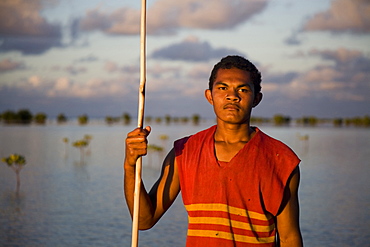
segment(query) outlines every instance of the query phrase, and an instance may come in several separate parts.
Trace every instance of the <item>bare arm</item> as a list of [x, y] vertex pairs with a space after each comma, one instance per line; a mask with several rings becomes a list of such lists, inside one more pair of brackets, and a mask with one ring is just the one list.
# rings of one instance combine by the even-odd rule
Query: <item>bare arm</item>
[[[176, 198], [180, 190], [177, 169], [175, 163], [175, 154], [174, 150], [171, 150], [163, 163], [162, 171], [160, 176], [156, 183], [153, 186], [148, 194], [143, 184], [140, 191], [139, 228], [141, 230], [149, 229], [156, 223], [172, 204]], [[145, 129], [136, 129], [128, 134], [126, 140], [126, 155], [124, 165], [124, 189], [126, 200], [131, 216], [133, 215], [135, 178], [135, 170], [136, 160], [141, 156], [146, 155], [147, 151], [147, 137], [150, 132], [150, 128], [148, 127]]]
[[293, 172], [289, 180], [284, 196], [282, 207], [277, 217], [277, 228], [280, 244], [281, 247], [302, 247], [303, 243], [299, 223], [299, 211], [298, 190], [300, 178], [300, 172], [298, 166]]

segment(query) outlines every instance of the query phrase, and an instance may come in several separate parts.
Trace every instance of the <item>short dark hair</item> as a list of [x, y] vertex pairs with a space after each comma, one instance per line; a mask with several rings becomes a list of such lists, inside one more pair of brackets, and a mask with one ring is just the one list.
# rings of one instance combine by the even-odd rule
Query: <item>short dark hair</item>
[[231, 56], [227, 56], [223, 58], [214, 66], [209, 79], [209, 89], [212, 90], [213, 86], [217, 73], [219, 69], [228, 69], [235, 68], [250, 72], [251, 79], [254, 85], [255, 93], [256, 96], [261, 90], [261, 83], [262, 79], [260, 71], [257, 69], [255, 65], [248, 60], [243, 57], [237, 55], [233, 55]]

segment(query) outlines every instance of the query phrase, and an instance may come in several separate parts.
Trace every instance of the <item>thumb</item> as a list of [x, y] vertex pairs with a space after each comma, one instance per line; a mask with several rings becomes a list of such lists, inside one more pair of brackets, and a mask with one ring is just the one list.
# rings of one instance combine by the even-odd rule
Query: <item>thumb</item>
[[146, 126], [145, 129], [147, 131], [147, 135], [149, 135], [151, 131], [151, 127], [150, 126]]

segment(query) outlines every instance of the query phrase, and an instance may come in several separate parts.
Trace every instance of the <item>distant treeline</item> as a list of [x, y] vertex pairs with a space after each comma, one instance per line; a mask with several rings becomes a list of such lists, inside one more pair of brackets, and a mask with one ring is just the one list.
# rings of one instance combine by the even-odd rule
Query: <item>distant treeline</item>
[[[336, 118], [332, 119], [328, 118], [318, 118], [314, 116], [306, 116], [296, 119], [292, 119], [291, 117], [280, 114], [276, 114], [272, 118], [252, 117], [251, 122], [255, 124], [272, 124], [276, 126], [288, 126], [295, 122], [296, 125], [309, 126], [314, 126], [324, 124], [331, 124], [337, 127], [345, 126], [366, 127], [370, 127], [370, 116], [357, 117], [351, 118]], [[9, 110], [0, 114], [0, 121], [6, 124], [29, 124], [33, 123], [42, 125], [46, 124], [48, 117], [46, 114], [41, 112], [33, 114], [27, 109], [22, 109], [16, 112]], [[175, 124], [180, 123], [184, 124], [191, 123], [196, 125], [200, 123], [201, 119], [201, 115], [195, 114], [190, 117], [174, 117], [166, 114], [164, 117], [153, 117], [149, 116], [145, 117], [146, 124], [150, 124], [154, 123], [159, 124], [163, 123], [168, 124], [173, 123]], [[119, 123], [127, 125], [131, 124], [133, 120], [132, 116], [128, 113], [124, 113], [120, 116], [106, 116], [105, 119], [106, 124], [110, 125]], [[56, 122], [59, 124], [66, 124], [69, 120], [65, 114], [61, 113], [56, 116]], [[86, 125], [89, 121], [89, 117], [86, 113], [77, 117], [77, 120], [80, 125]]]
[[12, 111], [10, 110], [3, 112], [0, 116], [0, 120], [6, 124], [29, 124], [32, 122], [34, 122], [38, 124], [45, 124], [47, 119], [47, 115], [43, 113], [36, 113], [34, 116], [29, 110], [25, 109], [22, 109], [17, 112]]
[[[22, 109], [16, 112], [8, 110], [0, 114], [0, 121], [6, 124], [23, 124], [25, 125], [33, 123], [37, 124], [42, 125], [46, 124], [48, 118], [47, 114], [40, 112], [33, 115], [30, 110]], [[169, 115], [162, 117], [153, 117], [149, 116], [145, 117], [145, 121], [147, 124], [156, 123], [164, 123], [168, 124], [173, 123], [188, 123], [199, 124], [201, 120], [201, 115], [195, 114], [190, 117], [173, 117]], [[133, 119], [131, 115], [127, 113], [123, 113], [122, 116], [105, 116], [105, 122], [109, 125], [122, 123], [128, 125], [132, 123]], [[63, 113], [59, 113], [56, 118], [56, 122], [59, 124], [63, 124], [67, 123], [70, 119]], [[90, 119], [86, 113], [77, 117], [77, 120], [80, 125], [84, 125], [88, 124]]]
[[252, 117], [251, 120], [252, 123], [269, 123], [273, 124], [277, 126], [289, 126], [294, 121], [297, 125], [310, 126], [314, 126], [322, 124], [331, 124], [337, 127], [346, 126], [366, 127], [370, 127], [370, 116], [359, 117], [349, 118], [318, 118], [314, 116], [305, 116], [293, 120], [290, 116], [286, 116], [281, 114], [276, 114], [272, 118], [268, 118]]

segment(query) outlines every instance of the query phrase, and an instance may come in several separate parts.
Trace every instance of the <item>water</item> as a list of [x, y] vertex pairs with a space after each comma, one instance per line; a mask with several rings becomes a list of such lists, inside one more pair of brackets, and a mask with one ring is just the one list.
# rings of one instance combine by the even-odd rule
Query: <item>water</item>
[[[26, 157], [28, 163], [21, 172], [21, 186], [19, 194], [15, 193], [15, 173], [3, 163], [0, 164], [0, 246], [130, 246], [131, 238], [131, 220], [124, 199], [122, 187], [124, 137], [133, 126], [107, 126], [102, 123], [93, 123], [86, 126], [79, 126], [72, 124], [59, 126], [52, 124], [45, 126], [0, 126], [0, 157], [7, 156], [11, 153], [20, 153]], [[301, 225], [305, 246], [369, 246], [370, 239], [369, 227], [370, 223], [370, 190], [367, 182], [370, 175], [370, 133], [368, 129], [341, 128], [281, 128], [262, 126], [263, 131], [285, 142], [295, 150], [302, 160], [301, 169], [300, 201], [301, 207]], [[186, 237], [187, 217], [180, 197], [152, 230], [140, 232], [139, 242], [140, 246], [184, 246]], [[207, 127], [211, 123], [205, 123], [200, 126], [184, 125], [152, 125], [153, 130], [149, 142], [169, 149], [173, 140]], [[149, 157], [144, 158], [144, 184], [149, 189], [159, 175], [158, 161], [163, 157], [158, 153], [151, 153]], [[82, 138], [86, 134], [93, 135], [88, 153], [81, 164], [79, 150], [71, 146], [71, 142]], [[170, 136], [167, 141], [160, 140], [161, 133]], [[68, 137], [70, 142], [67, 148], [61, 139]], [[308, 134], [309, 139], [305, 141], [297, 137]]]

